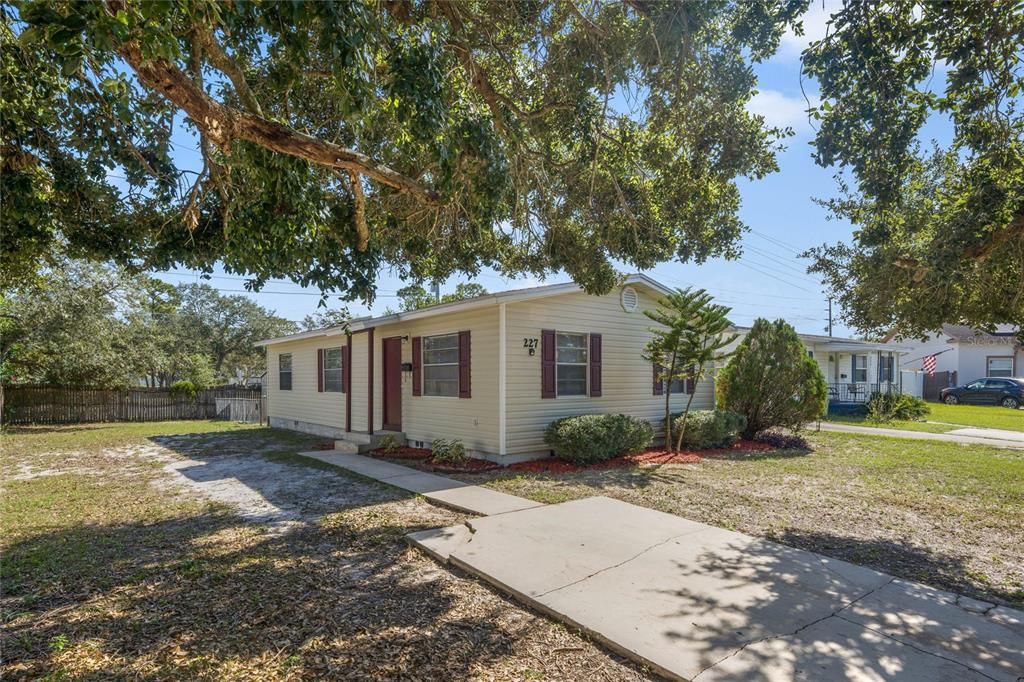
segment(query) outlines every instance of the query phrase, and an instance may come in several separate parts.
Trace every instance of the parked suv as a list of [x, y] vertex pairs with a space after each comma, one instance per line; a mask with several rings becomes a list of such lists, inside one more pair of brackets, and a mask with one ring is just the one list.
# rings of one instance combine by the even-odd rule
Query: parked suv
[[988, 377], [970, 382], [964, 386], [943, 389], [940, 393], [940, 400], [947, 404], [963, 403], [967, 404], [1000, 405], [1009, 408], [1016, 409], [1024, 404], [1024, 378], [1002, 377]]

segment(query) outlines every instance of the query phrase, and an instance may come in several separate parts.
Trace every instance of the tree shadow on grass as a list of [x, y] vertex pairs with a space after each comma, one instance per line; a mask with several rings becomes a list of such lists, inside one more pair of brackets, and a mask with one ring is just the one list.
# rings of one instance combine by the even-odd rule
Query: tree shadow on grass
[[287, 672], [304, 676], [464, 678], [475, 665], [513, 654], [514, 638], [502, 629], [493, 611], [502, 604], [493, 600], [477, 609], [460, 607], [458, 586], [449, 574], [428, 564], [408, 564], [403, 534], [432, 526], [389, 519], [388, 504], [373, 512], [366, 508], [277, 534], [260, 532], [232, 515], [216, 513], [174, 518], [156, 524], [84, 525], [31, 537], [8, 547], [3, 558], [5, 666], [11, 677], [34, 677], [61, 672], [81, 676], [132, 676], [146, 679], [220, 674], [248, 669], [250, 676], [271, 677]]
[[769, 533], [769, 539], [794, 547], [807, 550], [885, 572], [900, 578], [915, 581], [980, 599], [1020, 608], [1024, 607], [1024, 583], [1015, 590], [993, 586], [968, 565], [969, 557], [946, 554], [904, 541], [879, 538], [863, 538], [839, 535], [831, 533], [790, 528], [777, 533]]

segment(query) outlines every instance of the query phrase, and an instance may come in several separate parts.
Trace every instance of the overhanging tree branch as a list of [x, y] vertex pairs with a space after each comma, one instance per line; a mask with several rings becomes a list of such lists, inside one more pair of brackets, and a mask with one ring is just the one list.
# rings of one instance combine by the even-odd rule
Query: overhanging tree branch
[[160, 93], [188, 114], [213, 143], [226, 149], [234, 139], [241, 139], [279, 153], [302, 159], [325, 167], [355, 172], [413, 197], [424, 204], [435, 205], [440, 203], [440, 197], [436, 192], [413, 179], [373, 160], [368, 156], [345, 147], [312, 137], [258, 115], [238, 110], [215, 101], [174, 65], [161, 58], [144, 60], [138, 43], [131, 41], [122, 46], [120, 53], [137, 74], [140, 82]]

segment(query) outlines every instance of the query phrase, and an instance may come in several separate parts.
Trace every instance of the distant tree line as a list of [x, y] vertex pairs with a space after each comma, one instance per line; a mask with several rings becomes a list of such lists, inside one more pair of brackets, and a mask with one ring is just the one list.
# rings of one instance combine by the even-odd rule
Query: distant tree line
[[71, 386], [121, 387], [139, 385], [164, 388], [181, 379], [201, 388], [228, 382], [240, 372], [245, 377], [257, 376], [264, 370], [265, 355], [253, 342], [295, 331], [296, 325], [240, 295], [223, 295], [206, 283], [173, 286], [152, 277], [107, 265], [67, 259], [0, 295], [0, 380], [6, 384], [41, 383]]

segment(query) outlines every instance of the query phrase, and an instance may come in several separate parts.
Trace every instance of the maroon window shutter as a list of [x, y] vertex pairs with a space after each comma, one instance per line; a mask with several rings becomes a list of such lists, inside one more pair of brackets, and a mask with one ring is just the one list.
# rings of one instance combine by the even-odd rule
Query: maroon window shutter
[[661, 368], [659, 364], [655, 363], [652, 365], [653, 375], [653, 395], [664, 395], [664, 382], [660, 376]]
[[471, 340], [470, 331], [460, 331], [458, 335], [459, 351], [459, 398], [467, 399], [471, 397]]
[[693, 394], [695, 389], [696, 383], [694, 377], [695, 368], [691, 366], [690, 372], [685, 381], [685, 390], [687, 394]]
[[590, 397], [602, 397], [602, 339], [601, 335], [591, 333], [590, 338], [589, 371], [590, 379]]
[[417, 336], [412, 338], [412, 396], [422, 396], [422, 379], [421, 358], [422, 338]]
[[555, 359], [556, 355], [555, 342], [555, 330], [542, 330], [541, 344], [542, 372], [542, 399], [550, 399], [556, 397]]
[[324, 354], [324, 349], [317, 349], [317, 388], [318, 392], [323, 392], [324, 389], [323, 382]]

